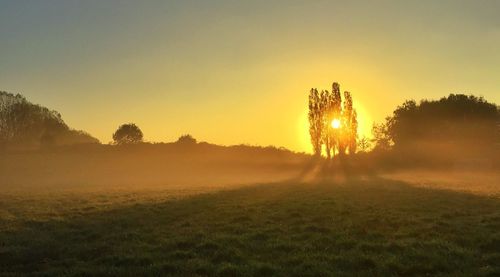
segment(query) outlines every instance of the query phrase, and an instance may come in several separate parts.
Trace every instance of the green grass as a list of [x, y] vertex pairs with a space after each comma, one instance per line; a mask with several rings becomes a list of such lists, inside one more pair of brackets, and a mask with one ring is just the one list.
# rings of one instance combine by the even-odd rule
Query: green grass
[[145, 198], [142, 194], [81, 196], [75, 195], [43, 198], [3, 197], [0, 208], [0, 275], [116, 275], [243, 276], [291, 276], [396, 275], [405, 276], [436, 275], [463, 276], [500, 275], [500, 199], [455, 192], [410, 187], [403, 183], [379, 179], [365, 180], [352, 180], [343, 184], [278, 184], [262, 185], [171, 200], [167, 193]]

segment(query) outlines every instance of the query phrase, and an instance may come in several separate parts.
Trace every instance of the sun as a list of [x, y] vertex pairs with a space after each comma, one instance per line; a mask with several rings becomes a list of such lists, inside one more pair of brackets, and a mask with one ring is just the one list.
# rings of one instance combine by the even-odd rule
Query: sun
[[331, 123], [332, 128], [336, 129], [340, 128], [340, 121], [337, 119], [333, 119]]

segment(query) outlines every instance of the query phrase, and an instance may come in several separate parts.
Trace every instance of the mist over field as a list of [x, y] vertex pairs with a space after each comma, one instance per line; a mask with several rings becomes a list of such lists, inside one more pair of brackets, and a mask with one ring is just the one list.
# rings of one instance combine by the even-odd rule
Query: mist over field
[[409, 168], [374, 171], [368, 162], [361, 168], [315, 160], [308, 156], [272, 149], [240, 147], [228, 148], [204, 145], [176, 154], [172, 145], [150, 145], [119, 149], [66, 149], [53, 152], [7, 154], [2, 162], [2, 187], [0, 191], [0, 269], [1, 275], [84, 275], [127, 276], [146, 275], [207, 276], [310, 276], [349, 275], [495, 275], [499, 270], [497, 261], [500, 223], [499, 171], [457, 168]]
[[1, 170], [5, 177], [1, 182], [3, 188], [35, 190], [44, 189], [91, 189], [136, 188], [211, 187], [281, 181], [292, 178], [309, 157], [308, 155], [298, 155], [288, 151], [283, 151], [273, 148], [257, 148], [244, 146], [224, 147], [207, 144], [180, 145], [173, 144], [133, 145], [120, 147], [93, 145], [67, 148], [54, 151], [26, 152], [10, 153], [0, 158]]
[[113, 145], [88, 144], [29, 150], [13, 150], [4, 152], [0, 157], [0, 239], [2, 243], [0, 261], [2, 275], [118, 275], [273, 276], [305, 276], [366, 274], [424, 275], [444, 274], [457, 275], [496, 274], [500, 220], [500, 175], [498, 169], [498, 154], [486, 151], [471, 151], [466, 154], [437, 146], [430, 151], [412, 155], [402, 150], [374, 151], [330, 160], [271, 147], [232, 146], [228, 147], [191, 141], [187, 143]]
[[185, 145], [177, 143], [160, 144], [129, 145], [119, 146], [93, 145], [69, 146], [56, 149], [31, 151], [17, 151], [1, 154], [0, 159], [0, 172], [2, 176], [0, 191], [23, 191], [29, 193], [67, 191], [169, 189], [229, 189], [247, 185], [288, 181], [301, 182], [316, 182], [324, 180], [344, 180], [350, 178], [373, 176], [383, 176], [430, 187], [498, 194], [500, 190], [498, 168], [500, 163], [498, 152], [476, 152], [463, 159], [464, 151], [455, 157], [458, 151], [440, 150], [444, 147], [437, 147], [430, 152], [412, 156], [402, 154], [390, 155], [383, 153], [368, 153], [329, 163], [305, 154], [297, 154], [284, 149], [241, 146], [224, 147], [206, 143], [197, 143]]
[[[356, 138], [356, 113], [348, 107], [341, 113], [344, 119], [330, 123], [328, 108], [341, 106], [321, 104], [332, 94], [311, 90], [309, 100], [310, 136], [315, 153], [297, 153], [284, 148], [241, 145], [223, 146], [198, 141], [190, 135], [182, 135], [175, 143], [144, 143], [142, 130], [133, 123], [120, 125], [113, 134], [114, 144], [102, 144], [88, 133], [70, 128], [59, 113], [31, 103], [20, 95], [1, 93], [0, 118], [0, 275], [76, 275], [135, 276], [140, 275], [229, 276], [432, 275], [494, 275], [500, 272], [498, 264], [500, 232], [500, 160], [497, 106], [477, 97], [453, 94], [438, 101], [403, 102], [384, 123], [373, 126], [374, 140]], [[334, 83], [332, 92], [339, 87]]]

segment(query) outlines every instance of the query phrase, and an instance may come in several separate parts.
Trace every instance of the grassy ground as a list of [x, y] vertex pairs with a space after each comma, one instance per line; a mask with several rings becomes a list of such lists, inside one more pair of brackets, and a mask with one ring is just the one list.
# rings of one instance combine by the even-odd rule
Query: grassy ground
[[0, 199], [0, 275], [117, 275], [246, 276], [282, 276], [403, 275], [500, 276], [500, 198], [408, 186], [404, 183], [379, 179], [366, 180], [353, 180], [343, 183], [300, 184], [296, 183], [263, 185], [186, 197], [174, 197], [168, 192], [65, 195], [36, 197], [5, 195]]

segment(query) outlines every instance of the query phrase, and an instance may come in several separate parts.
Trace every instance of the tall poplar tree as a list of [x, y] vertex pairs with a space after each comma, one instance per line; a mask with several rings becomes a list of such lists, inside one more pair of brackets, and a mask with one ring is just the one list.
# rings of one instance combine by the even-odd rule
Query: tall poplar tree
[[323, 117], [322, 106], [320, 96], [317, 89], [311, 89], [309, 95], [309, 110], [308, 114], [309, 124], [309, 130], [311, 142], [313, 146], [313, 150], [316, 157], [321, 155], [322, 142], [323, 128]]
[[344, 95], [344, 105], [342, 113], [342, 126], [341, 130], [342, 134], [340, 152], [343, 154], [352, 154], [356, 152], [357, 128], [358, 128], [357, 113], [353, 106], [353, 101], [351, 93], [345, 90]]
[[340, 132], [341, 130], [333, 128], [332, 124], [333, 120], [340, 120], [341, 116], [342, 108], [342, 102], [340, 90], [340, 86], [336, 81], [332, 85], [332, 90], [330, 98], [331, 100], [330, 112], [328, 120], [328, 127], [330, 131], [328, 135], [331, 145], [332, 156], [334, 156], [336, 151], [338, 152], [338, 148], [340, 141]]

